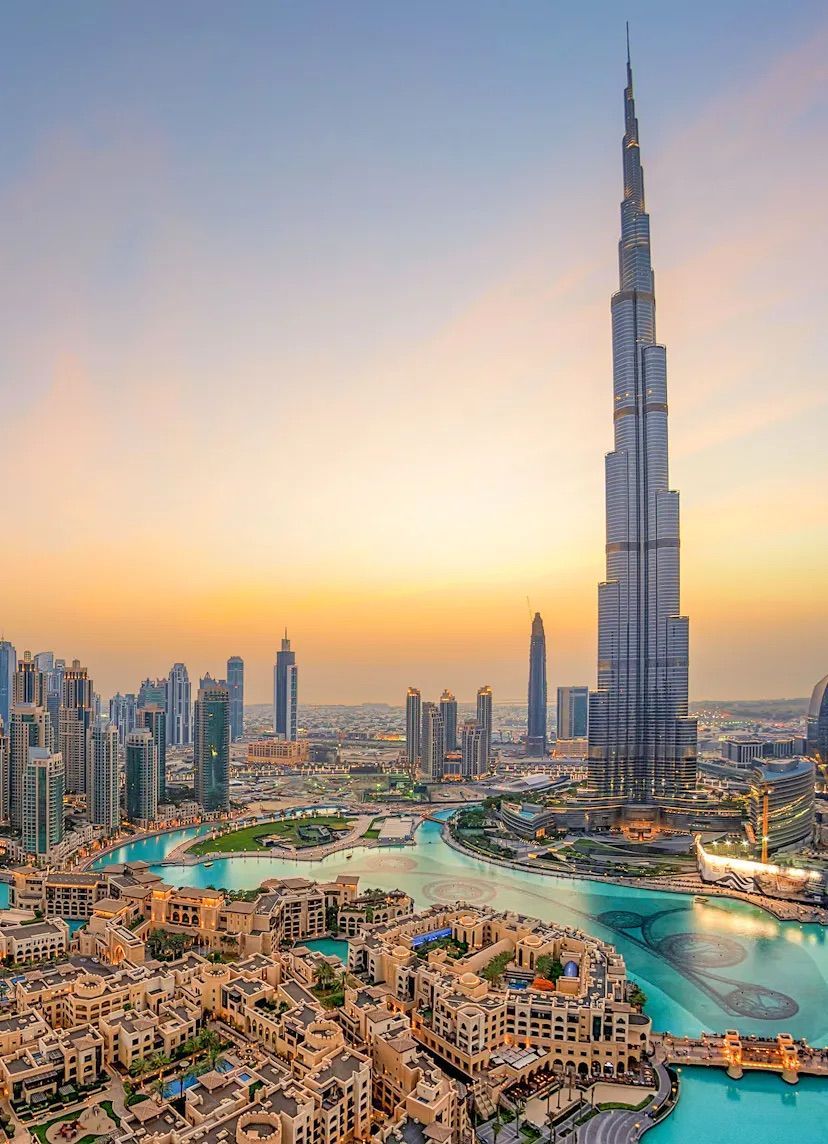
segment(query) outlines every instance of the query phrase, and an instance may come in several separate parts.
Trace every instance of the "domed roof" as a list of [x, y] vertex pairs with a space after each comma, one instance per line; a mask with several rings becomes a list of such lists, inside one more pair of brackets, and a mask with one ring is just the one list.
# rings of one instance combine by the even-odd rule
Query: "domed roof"
[[828, 690], [828, 675], [825, 675], [816, 685], [813, 691], [809, 707], [808, 714], [808, 719], [818, 719]]
[[571, 960], [564, 965], [563, 972], [563, 976], [569, 978], [574, 978], [579, 976], [579, 969], [577, 963]]

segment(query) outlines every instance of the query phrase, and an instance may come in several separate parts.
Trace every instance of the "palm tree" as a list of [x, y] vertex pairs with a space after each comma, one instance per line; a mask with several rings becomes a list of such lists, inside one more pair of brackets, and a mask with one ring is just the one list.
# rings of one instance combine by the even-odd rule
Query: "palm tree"
[[164, 1098], [165, 1082], [160, 1072], [153, 1082], [152, 1086], [152, 1090], [158, 1103], [161, 1104]]
[[182, 1069], [179, 1075], [180, 1091], [180, 1097], [183, 1098], [186, 1082], [190, 1080], [194, 1079], [199, 1075], [196, 1067], [191, 1061], [186, 1067]]
[[518, 1097], [514, 1099], [515, 1123], [516, 1142], [519, 1142], [520, 1136], [520, 1125], [521, 1117], [525, 1108], [526, 1103], [526, 1099], [522, 1097]]
[[499, 1105], [496, 1110], [492, 1129], [493, 1137], [493, 1144], [497, 1144], [497, 1140], [503, 1125], [501, 1118]]
[[150, 1063], [146, 1058], [140, 1057], [134, 1060], [130, 1066], [129, 1071], [131, 1075], [140, 1081], [141, 1088], [144, 1088], [144, 1078], [151, 1068]]

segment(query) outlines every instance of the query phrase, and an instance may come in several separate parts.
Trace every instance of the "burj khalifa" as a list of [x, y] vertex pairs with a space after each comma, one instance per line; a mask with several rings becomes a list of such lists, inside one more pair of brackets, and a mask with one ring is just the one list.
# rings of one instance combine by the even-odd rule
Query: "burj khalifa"
[[679, 494], [668, 487], [668, 415], [665, 347], [656, 341], [654, 277], [651, 262], [649, 217], [647, 213], [628, 42], [623, 149], [624, 188], [619, 249], [619, 289], [611, 301], [612, 328], [614, 449], [605, 459], [606, 509], [606, 580], [599, 585], [598, 658], [597, 689], [589, 695], [589, 790], [592, 797], [636, 804], [656, 804], [688, 796], [696, 784], [697, 727], [688, 714], [689, 621], [680, 612]]

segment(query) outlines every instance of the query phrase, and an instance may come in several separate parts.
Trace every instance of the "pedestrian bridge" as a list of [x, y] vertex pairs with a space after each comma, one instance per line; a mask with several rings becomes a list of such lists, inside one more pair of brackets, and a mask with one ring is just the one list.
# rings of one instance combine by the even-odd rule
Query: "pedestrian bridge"
[[800, 1075], [828, 1076], [828, 1049], [810, 1046], [803, 1040], [795, 1041], [790, 1034], [782, 1033], [773, 1038], [742, 1035], [733, 1029], [722, 1034], [705, 1032], [698, 1038], [675, 1036], [669, 1033], [654, 1033], [651, 1038], [654, 1056], [657, 1061], [674, 1065], [691, 1065], [724, 1068], [732, 1078], [737, 1079], [747, 1070], [773, 1071], [780, 1074], [785, 1081], [792, 1084], [796, 1083]]

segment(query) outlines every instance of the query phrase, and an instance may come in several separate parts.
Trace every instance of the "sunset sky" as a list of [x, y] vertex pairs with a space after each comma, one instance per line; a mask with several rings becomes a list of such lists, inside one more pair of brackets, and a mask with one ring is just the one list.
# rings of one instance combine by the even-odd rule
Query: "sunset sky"
[[285, 623], [295, 643], [303, 702], [401, 701], [408, 683], [468, 699], [486, 681], [499, 701], [525, 699], [529, 632], [527, 596], [546, 621], [551, 685], [595, 682], [596, 585], [603, 574], [603, 455], [612, 445], [609, 299], [617, 281], [625, 21], [629, 17], [656, 277], [659, 337], [668, 347], [673, 486], [682, 492], [683, 609], [691, 618], [691, 695], [698, 699], [805, 695], [828, 669], [828, 286], [828, 21], [824, 4], [730, 0], [726, 3], [391, 2], [6, 4], [0, 52], [0, 258], [3, 532], [0, 628], [18, 646], [82, 659], [105, 697], [184, 659], [193, 679], [239, 653], [247, 660], [247, 701], [269, 700], [272, 659]]

